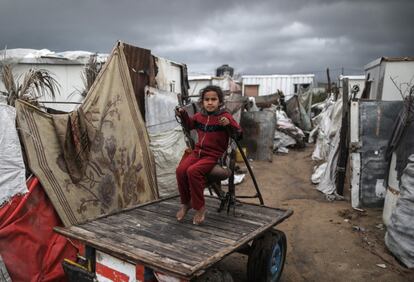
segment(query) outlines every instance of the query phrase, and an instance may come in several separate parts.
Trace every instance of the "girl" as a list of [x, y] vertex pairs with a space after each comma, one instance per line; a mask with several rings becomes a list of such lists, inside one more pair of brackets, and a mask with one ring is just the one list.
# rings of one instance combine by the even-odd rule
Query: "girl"
[[185, 127], [189, 130], [196, 129], [198, 136], [198, 141], [190, 155], [182, 160], [176, 170], [176, 177], [182, 205], [176, 215], [178, 221], [182, 221], [189, 209], [194, 208], [196, 212], [193, 220], [193, 224], [201, 224], [205, 218], [205, 210], [204, 190], [206, 183], [206, 176], [216, 164], [227, 148], [230, 134], [238, 135], [241, 133], [241, 129], [230, 113], [223, 109], [224, 101], [224, 96], [220, 87], [210, 85], [201, 90], [200, 95], [201, 112], [197, 113], [190, 118], [188, 114], [184, 109], [180, 108], [176, 110], [176, 115], [180, 117]]

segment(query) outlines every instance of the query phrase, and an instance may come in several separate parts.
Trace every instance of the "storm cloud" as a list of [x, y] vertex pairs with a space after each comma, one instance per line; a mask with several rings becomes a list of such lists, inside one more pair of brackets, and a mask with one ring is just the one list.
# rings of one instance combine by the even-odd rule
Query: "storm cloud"
[[414, 19], [412, 15], [414, 0], [367, 0], [363, 1], [351, 0], [344, 1], [310, 0], [227, 1], [177, 0], [120, 0], [116, 1], [102, 0], [40, 0], [34, 1], [12, 0], [0, 0], [0, 48], [18, 48], [49, 49], [53, 51], [82, 50], [94, 52], [109, 53], [117, 40], [150, 49], [156, 55], [187, 64], [190, 73], [213, 74], [216, 68], [222, 64], [230, 64], [239, 74], [268, 74], [323, 73], [328, 66], [334, 71], [343, 70], [345, 74], [363, 74], [363, 66], [380, 56], [414, 56]]

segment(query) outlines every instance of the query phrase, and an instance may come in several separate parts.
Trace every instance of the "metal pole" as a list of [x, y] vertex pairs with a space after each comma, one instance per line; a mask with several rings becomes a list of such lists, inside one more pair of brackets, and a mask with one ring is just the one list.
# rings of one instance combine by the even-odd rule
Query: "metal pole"
[[251, 176], [256, 190], [257, 196], [259, 199], [261, 205], [264, 205], [264, 202], [260, 191], [256, 180], [254, 174], [252, 170], [245, 154], [244, 153], [240, 144], [237, 140], [233, 139], [235, 142], [245, 163], [249, 172]]

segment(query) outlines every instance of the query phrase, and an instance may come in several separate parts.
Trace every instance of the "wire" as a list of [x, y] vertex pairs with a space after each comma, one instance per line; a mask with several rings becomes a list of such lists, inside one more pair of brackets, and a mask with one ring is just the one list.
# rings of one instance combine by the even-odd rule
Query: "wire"
[[[176, 120], [171, 120], [163, 122], [156, 124], [148, 125], [146, 126], [147, 128], [156, 126], [165, 124], [170, 123], [176, 121], [178, 122], [177, 118]], [[179, 123], [181, 124], [180, 121]]]

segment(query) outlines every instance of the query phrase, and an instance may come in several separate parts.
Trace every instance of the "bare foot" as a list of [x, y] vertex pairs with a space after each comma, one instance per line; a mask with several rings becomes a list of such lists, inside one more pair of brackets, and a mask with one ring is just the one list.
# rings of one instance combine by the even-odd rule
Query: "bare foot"
[[193, 220], [193, 224], [198, 225], [199, 225], [204, 222], [205, 218], [206, 210], [205, 206], [203, 207], [199, 210], [197, 210], [194, 216]]
[[182, 221], [190, 208], [191, 208], [189, 204], [182, 204], [180, 209], [179, 210], [176, 215], [177, 220], [180, 222]]

